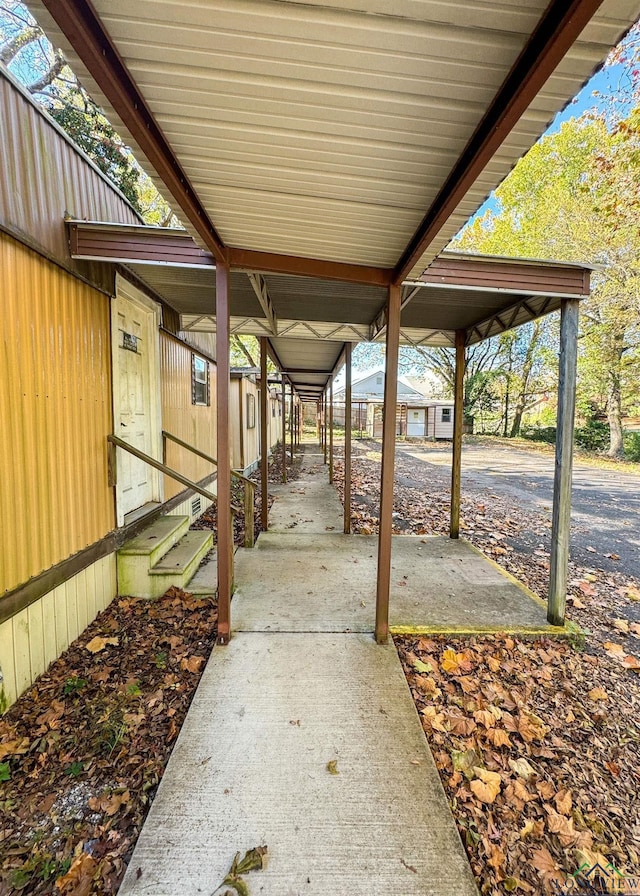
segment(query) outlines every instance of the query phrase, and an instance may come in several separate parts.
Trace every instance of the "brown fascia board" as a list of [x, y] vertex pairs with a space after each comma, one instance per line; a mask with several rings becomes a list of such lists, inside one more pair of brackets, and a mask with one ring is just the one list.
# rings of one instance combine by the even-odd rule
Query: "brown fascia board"
[[408, 275], [458, 206], [460, 202], [578, 37], [602, 4], [603, 0], [552, 0], [527, 42], [432, 204], [398, 262], [393, 275], [393, 283], [401, 283]]
[[529, 295], [548, 295], [582, 298], [590, 296], [590, 270], [587, 266], [566, 264], [554, 262], [534, 261], [484, 256], [468, 256], [443, 254], [434, 260], [417, 282], [443, 287], [486, 290]]
[[70, 251], [72, 258], [129, 263], [167, 265], [186, 267], [215, 267], [215, 259], [213, 255], [201, 249], [186, 231], [166, 230], [158, 227], [121, 225], [108, 223], [67, 221]]

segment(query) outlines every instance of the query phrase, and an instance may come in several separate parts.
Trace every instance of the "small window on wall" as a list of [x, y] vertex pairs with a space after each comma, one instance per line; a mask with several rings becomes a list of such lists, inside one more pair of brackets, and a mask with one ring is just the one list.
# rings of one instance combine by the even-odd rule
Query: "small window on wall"
[[209, 363], [203, 359], [193, 354], [192, 357], [192, 404], [202, 406], [210, 406], [210, 390]]
[[441, 422], [446, 423], [451, 423], [451, 408], [442, 408], [441, 415]]
[[255, 428], [256, 424], [256, 406], [255, 395], [251, 394], [247, 394], [246, 398], [247, 422], [247, 429]]

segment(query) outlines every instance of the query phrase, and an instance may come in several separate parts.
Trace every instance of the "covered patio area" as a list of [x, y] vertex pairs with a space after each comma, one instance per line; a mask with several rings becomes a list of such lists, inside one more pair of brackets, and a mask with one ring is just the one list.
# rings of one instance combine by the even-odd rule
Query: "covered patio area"
[[[64, 51], [188, 230], [110, 226], [102, 222], [69, 222], [69, 242], [74, 258], [113, 261], [178, 314], [184, 329], [216, 329], [216, 360], [217, 460], [219, 642], [230, 640], [233, 572], [229, 430], [229, 337], [236, 332], [260, 336], [262, 383], [267, 383], [267, 356], [272, 358], [294, 396], [318, 401], [330, 423], [334, 377], [345, 362], [349, 405], [352, 343], [367, 339], [386, 341], [385, 408], [379, 537], [377, 545], [375, 638], [381, 645], [388, 639], [392, 562], [391, 532], [398, 350], [401, 342], [455, 347], [457, 364], [450, 536], [458, 539], [463, 378], [466, 346], [556, 310], [562, 309], [557, 453], [548, 619], [553, 626], [564, 623], [570, 508], [572, 449], [579, 300], [589, 294], [589, 271], [578, 265], [460, 256], [443, 249], [634, 21], [640, 9], [622, 0], [588, 0], [470, 5], [402, 0], [390, 8], [385, 2], [251, 3], [115, 3], [110, 0], [34, 0], [32, 7], [52, 41]], [[265, 388], [261, 389], [262, 457], [267, 457]], [[344, 531], [349, 532], [348, 443]], [[333, 468], [329, 425], [328, 447], [330, 479]], [[263, 463], [263, 498], [269, 486]], [[269, 528], [264, 498], [263, 530]]]
[[[374, 633], [378, 537], [342, 533], [343, 509], [335, 489], [329, 484], [319, 445], [304, 441], [298, 450], [303, 452], [302, 476], [294, 482], [272, 487], [274, 499], [269, 518], [269, 531], [261, 535], [254, 549], [239, 549], [236, 555], [233, 607], [234, 630], [240, 632], [309, 632]], [[466, 540], [435, 536], [392, 536], [388, 627], [391, 633], [445, 634], [482, 634], [508, 631], [528, 635], [565, 635], [576, 629], [569, 624], [563, 628], [548, 623], [545, 603]]]

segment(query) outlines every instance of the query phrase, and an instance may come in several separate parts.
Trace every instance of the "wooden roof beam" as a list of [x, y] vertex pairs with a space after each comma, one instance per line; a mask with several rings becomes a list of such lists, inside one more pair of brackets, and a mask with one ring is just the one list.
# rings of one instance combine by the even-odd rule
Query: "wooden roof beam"
[[602, 4], [602, 0], [552, 0], [496, 95], [395, 267], [392, 281], [398, 285], [407, 277], [453, 213], [465, 195], [567, 52]]

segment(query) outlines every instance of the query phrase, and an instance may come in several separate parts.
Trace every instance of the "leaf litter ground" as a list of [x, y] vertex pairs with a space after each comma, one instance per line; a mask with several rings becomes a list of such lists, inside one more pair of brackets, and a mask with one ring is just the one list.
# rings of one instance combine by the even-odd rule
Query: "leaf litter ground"
[[[598, 569], [596, 556], [593, 568], [570, 565], [569, 617], [583, 628], [586, 637], [572, 640], [528, 639], [501, 635], [485, 637], [399, 637], [395, 640], [414, 699], [481, 893], [529, 893], [588, 892], [640, 893], [640, 662], [640, 588], [637, 580]], [[542, 513], [486, 491], [462, 496], [461, 533], [540, 596], [546, 596], [549, 562], [550, 521]], [[397, 453], [394, 516], [394, 534], [448, 534], [449, 471]], [[354, 533], [376, 533], [380, 472], [380, 444], [366, 441], [355, 448], [352, 480]], [[605, 870], [591, 875], [590, 890], [579, 890], [588, 868], [598, 865]], [[343, 463], [337, 459], [335, 484], [343, 495]], [[583, 877], [570, 878], [583, 866]]]
[[[116, 894], [140, 831], [215, 640], [217, 616], [216, 600], [198, 599], [175, 588], [157, 600], [117, 598], [0, 720], [0, 896], [16, 893], [79, 896]], [[275, 447], [269, 467], [270, 482], [281, 482], [283, 457], [280, 445]], [[216, 517], [215, 504], [196, 521], [192, 528], [213, 529], [215, 542]], [[255, 536], [261, 531], [260, 470], [251, 475], [256, 485]], [[299, 479], [301, 458], [287, 459], [288, 481]], [[235, 544], [244, 544], [244, 515], [234, 517]], [[233, 482], [234, 501], [243, 509], [242, 485]]]
[[[640, 588], [637, 581], [597, 569], [571, 566], [570, 616], [589, 632], [584, 644], [510, 637], [396, 639], [407, 678], [480, 888], [483, 893], [553, 893], [582, 865], [614, 866], [629, 877], [640, 877], [640, 820], [637, 795], [640, 788], [640, 740], [637, 657], [640, 647]], [[215, 638], [216, 605], [173, 589], [157, 601], [117, 599], [0, 721], [0, 841], [3, 856], [0, 896], [12, 893], [82, 896], [115, 894]], [[463, 497], [463, 534], [542, 596], [545, 592], [548, 567], [549, 520], [541, 515], [490, 493]], [[448, 472], [398, 458], [394, 531], [398, 534], [446, 534], [448, 515]], [[355, 449], [353, 531], [368, 534], [375, 532], [380, 469], [379, 445], [372, 443]], [[619, 876], [612, 881], [610, 871], [591, 892], [633, 892]], [[336, 487], [342, 489], [342, 464], [336, 460]], [[269, 478], [280, 479], [277, 459]]]
[[0, 721], [0, 851], [3, 857], [0, 875], [0, 893], [79, 895], [115, 894], [215, 639], [217, 614], [214, 600], [197, 598], [173, 588], [159, 600], [117, 598], [13, 706]]

